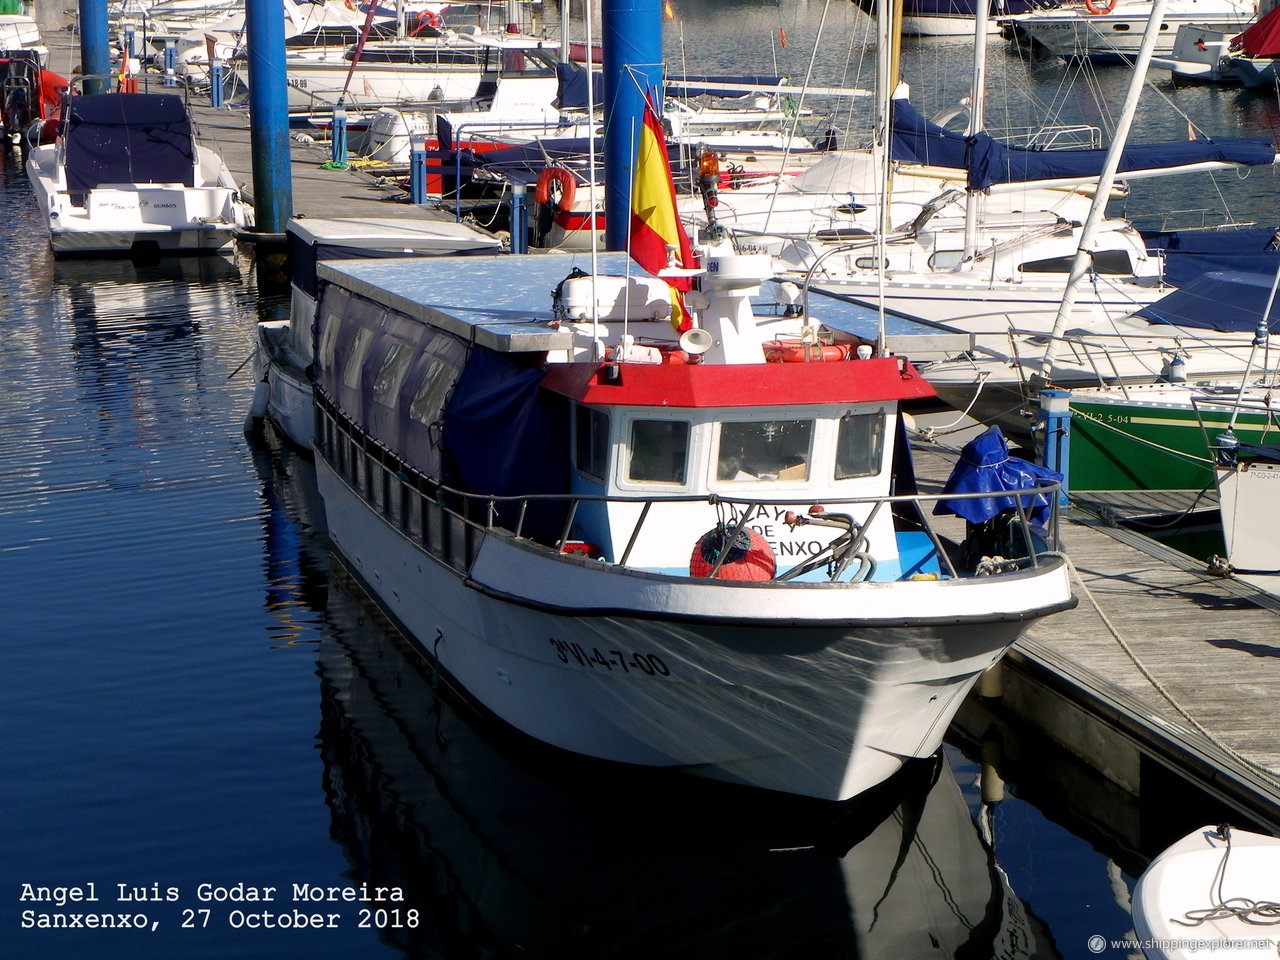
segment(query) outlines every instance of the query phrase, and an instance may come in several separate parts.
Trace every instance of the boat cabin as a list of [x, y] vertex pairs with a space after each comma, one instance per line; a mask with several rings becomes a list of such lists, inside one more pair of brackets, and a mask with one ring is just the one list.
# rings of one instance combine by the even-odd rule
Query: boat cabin
[[[929, 386], [903, 359], [873, 356], [871, 346], [854, 338], [806, 344], [766, 325], [765, 339], [726, 345], [724, 332], [677, 339], [668, 320], [626, 310], [585, 321], [546, 308], [545, 291], [563, 287], [577, 262], [572, 256], [323, 263], [316, 335], [317, 445], [322, 455], [409, 535], [426, 540], [429, 511], [441, 503], [476, 520], [475, 510], [488, 511], [488, 521], [571, 555], [669, 575], [690, 576], [692, 550], [719, 525], [767, 544], [777, 574], [805, 580], [829, 580], [823, 550], [840, 537], [857, 537], [861, 559], [849, 575], [877, 581], [938, 575], [939, 551], [922, 518], [905, 519], [884, 497], [915, 492], [899, 411], [900, 401], [932, 395]], [[628, 288], [645, 304], [653, 281], [645, 276]], [[603, 266], [626, 272], [624, 256], [602, 255]], [[706, 313], [728, 294], [713, 287]], [[745, 335], [751, 322], [738, 315], [734, 327]]]

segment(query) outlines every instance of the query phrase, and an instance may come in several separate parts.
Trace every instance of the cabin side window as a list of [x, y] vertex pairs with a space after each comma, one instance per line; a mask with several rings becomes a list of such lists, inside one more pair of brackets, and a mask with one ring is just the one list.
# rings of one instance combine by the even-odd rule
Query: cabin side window
[[676, 484], [686, 484], [690, 429], [688, 422], [675, 420], [635, 420], [631, 423], [629, 480], [639, 482]]
[[578, 404], [575, 415], [575, 462], [580, 472], [603, 482], [607, 479], [608, 468], [609, 432], [609, 420], [607, 414], [597, 409]]
[[367, 328], [361, 328], [357, 333], [351, 348], [347, 355], [343, 375], [343, 382], [346, 387], [356, 389], [360, 386], [361, 371], [369, 347], [373, 338], [373, 332]]
[[397, 405], [399, 392], [413, 357], [412, 351], [406, 344], [394, 343], [388, 349], [374, 382], [373, 399], [382, 406], [393, 407]]
[[812, 420], [773, 420], [769, 421], [727, 422], [720, 425], [716, 475], [718, 480], [727, 482], [798, 481], [808, 480], [814, 425]]
[[[1127, 250], [1095, 251], [1091, 256], [1091, 267], [1094, 272], [1104, 275], [1125, 275], [1133, 273], [1133, 264]], [[1018, 268], [1022, 273], [1054, 273], [1069, 274], [1075, 259], [1074, 255], [1070, 255], [1020, 263]]]
[[835, 480], [841, 480], [875, 475], [879, 472], [883, 451], [885, 418], [881, 412], [867, 414], [847, 414], [840, 419], [838, 431], [835, 470]]

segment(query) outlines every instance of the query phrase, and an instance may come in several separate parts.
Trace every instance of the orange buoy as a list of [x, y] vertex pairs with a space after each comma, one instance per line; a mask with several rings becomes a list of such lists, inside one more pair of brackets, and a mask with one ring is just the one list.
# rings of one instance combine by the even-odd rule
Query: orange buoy
[[728, 543], [730, 531], [723, 525], [719, 525], [699, 538], [690, 558], [690, 577], [711, 577], [713, 569], [715, 579], [741, 581], [765, 581], [773, 579], [776, 573], [776, 561], [770, 544], [755, 531], [745, 528], [739, 530], [732, 543]]

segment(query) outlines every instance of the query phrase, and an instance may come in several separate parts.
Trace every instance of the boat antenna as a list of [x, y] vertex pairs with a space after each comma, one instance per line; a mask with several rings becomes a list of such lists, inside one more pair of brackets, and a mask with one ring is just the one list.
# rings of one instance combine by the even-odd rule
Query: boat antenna
[[[595, 128], [595, 103], [592, 70], [594, 55], [592, 23], [592, 4], [589, 0], [584, 3], [584, 15], [587, 81], [588, 151], [588, 224], [590, 244], [590, 256], [592, 284], [591, 309], [592, 337], [595, 351], [600, 353], [603, 344], [596, 287], [598, 273], [599, 241], [596, 220], [598, 193], [597, 158]], [[592, 359], [603, 360], [603, 354]]]
[[881, 154], [879, 221], [876, 232], [875, 247], [877, 262], [877, 354], [883, 356], [886, 351], [885, 282], [888, 231], [890, 227], [890, 193], [892, 186], [890, 152], [893, 95], [897, 84], [898, 50], [895, 38], [900, 35], [902, 0], [894, 0], [893, 4], [881, 2], [877, 6], [877, 27], [880, 33], [882, 55], [878, 58], [877, 69], [878, 90], [877, 109], [879, 114], [875, 134]]
[[1040, 379], [1047, 381], [1050, 377], [1059, 344], [1075, 304], [1077, 291], [1092, 263], [1092, 246], [1107, 204], [1136, 110], [1138, 99], [1145, 85], [1148, 68], [1163, 23], [1168, 0], [1154, 0], [1139, 50], [1135, 60], [1122, 112], [1106, 156], [1089, 212], [1082, 230], [1078, 247], [1045, 352]]

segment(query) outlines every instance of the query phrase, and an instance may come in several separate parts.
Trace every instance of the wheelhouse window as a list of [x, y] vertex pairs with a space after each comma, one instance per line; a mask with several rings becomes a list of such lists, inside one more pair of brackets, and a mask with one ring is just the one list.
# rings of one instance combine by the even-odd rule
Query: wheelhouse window
[[676, 420], [634, 420], [631, 425], [630, 448], [631, 454], [628, 479], [639, 482], [675, 484], [682, 485], [686, 483], [690, 427], [688, 422]]
[[848, 414], [841, 418], [838, 428], [835, 470], [835, 479], [840, 480], [876, 475], [879, 471], [883, 452], [885, 417], [881, 412], [865, 414]]
[[607, 414], [597, 409], [578, 404], [575, 416], [575, 461], [579, 471], [602, 482], [606, 479], [608, 470], [608, 456], [609, 420]]
[[394, 407], [397, 403], [399, 392], [412, 359], [412, 352], [407, 345], [400, 343], [393, 343], [387, 351], [374, 383], [373, 396], [375, 401], [385, 406]]
[[717, 480], [729, 482], [744, 482], [808, 480], [814, 424], [812, 420], [773, 420], [723, 423], [720, 428], [717, 458]]

